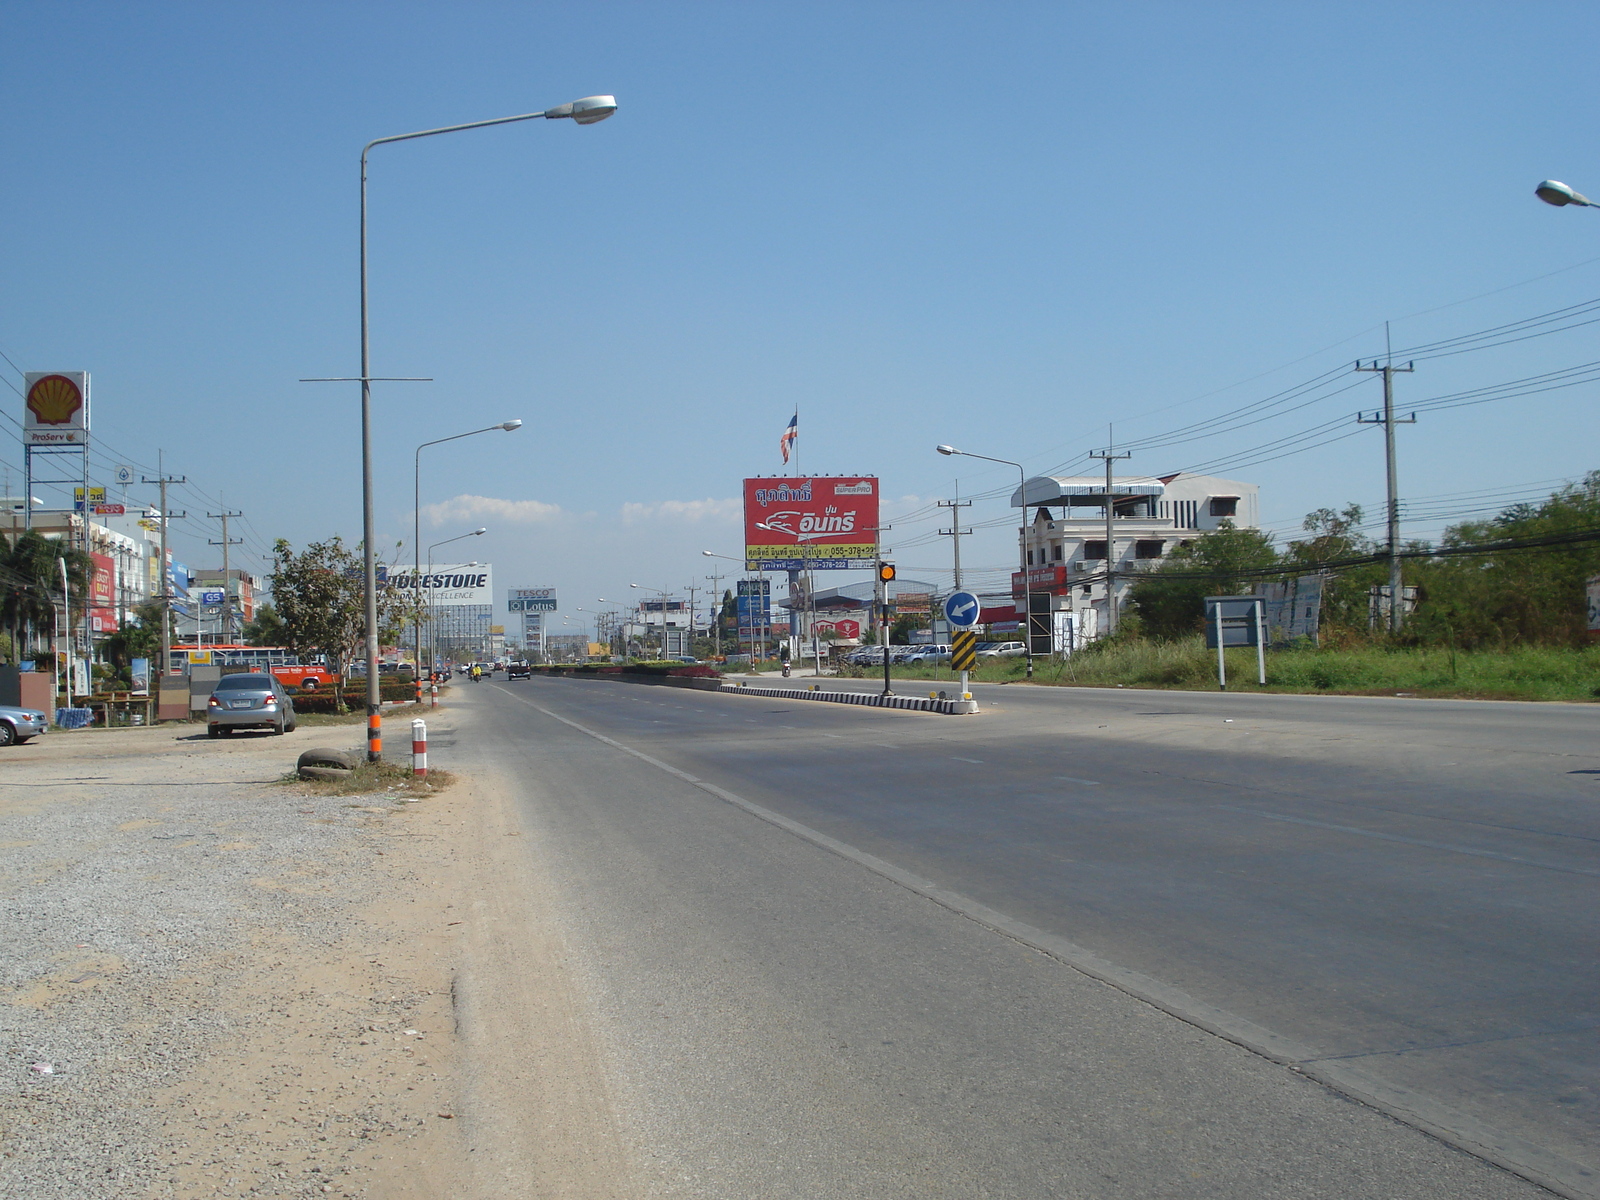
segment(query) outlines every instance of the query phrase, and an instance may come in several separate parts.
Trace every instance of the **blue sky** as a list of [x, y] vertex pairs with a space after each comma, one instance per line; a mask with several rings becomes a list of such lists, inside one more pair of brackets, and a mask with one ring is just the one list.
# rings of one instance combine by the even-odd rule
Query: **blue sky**
[[[1024, 462], [1031, 474], [1068, 465], [1115, 439], [1134, 443], [1233, 411], [1384, 349], [1385, 320], [1399, 349], [1471, 333], [1600, 297], [1600, 213], [1540, 205], [1531, 187], [1547, 175], [1600, 194], [1593, 107], [1585, 101], [1600, 18], [1592, 4], [1299, 4], [36, 4], [12, 0], [0, 20], [8, 63], [0, 88], [6, 170], [0, 178], [0, 348], [21, 370], [91, 370], [100, 471], [165, 462], [195, 485], [176, 498], [189, 512], [241, 508], [255, 566], [271, 540], [360, 535], [356, 388], [297, 379], [356, 373], [356, 166], [361, 144], [381, 135], [544, 108], [591, 92], [617, 95], [619, 115], [592, 128], [542, 121], [376, 149], [371, 172], [374, 372], [436, 381], [378, 386], [379, 544], [410, 540], [412, 451], [420, 442], [519, 416], [527, 425], [425, 452], [424, 542], [487, 524], [470, 553], [494, 563], [497, 587], [557, 584], [565, 611], [640, 583], [677, 590], [710, 572], [701, 549], [737, 553], [739, 478], [781, 471], [776, 441], [797, 404], [805, 470], [882, 475], [891, 518], [914, 514], [958, 485], [938, 441]], [[1424, 414], [1401, 432], [1401, 482], [1420, 537], [1465, 512], [1540, 493], [1595, 466], [1595, 384]], [[1265, 522], [1288, 532], [1314, 507], [1383, 500], [1381, 437], [1375, 428], [1323, 445], [1341, 426], [1281, 458], [1251, 449], [1372, 406], [1379, 384], [1332, 376], [1305, 406], [1211, 438], [1139, 447], [1131, 469], [1154, 474], [1202, 465], [1261, 485]], [[1401, 405], [1597, 361], [1597, 325], [1423, 362], [1400, 382]], [[981, 585], [1000, 584], [1015, 554], [1003, 497], [1007, 468], [959, 467], [978, 533], [962, 555]], [[913, 517], [890, 537], [902, 566], [922, 578], [950, 561], [936, 521]], [[180, 555], [204, 565], [215, 525], [190, 519], [174, 537]], [[0, 419], [0, 455], [16, 483], [21, 451]]]

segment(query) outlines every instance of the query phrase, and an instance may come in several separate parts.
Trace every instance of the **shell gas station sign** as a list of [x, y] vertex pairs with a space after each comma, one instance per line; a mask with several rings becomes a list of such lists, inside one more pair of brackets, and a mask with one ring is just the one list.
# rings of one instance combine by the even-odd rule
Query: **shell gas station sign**
[[89, 426], [89, 376], [87, 372], [30, 372], [25, 375], [25, 404], [24, 439], [27, 445], [42, 447], [76, 447], [86, 443]]

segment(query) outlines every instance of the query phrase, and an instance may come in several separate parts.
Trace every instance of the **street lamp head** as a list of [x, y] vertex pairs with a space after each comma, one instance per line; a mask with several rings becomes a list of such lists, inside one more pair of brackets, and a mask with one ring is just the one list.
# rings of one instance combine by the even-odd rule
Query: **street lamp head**
[[706, 550], [702, 551], [703, 556], [708, 556], [713, 557], [715, 556], [712, 551]]
[[521, 419], [514, 419], [503, 423], [498, 427], [505, 431], [513, 431], [521, 428], [523, 423]]
[[1593, 202], [1564, 183], [1553, 180], [1544, 180], [1536, 187], [1535, 194], [1543, 201], [1553, 206], [1564, 206], [1572, 203], [1581, 206], [1595, 206]]
[[486, 534], [487, 530], [486, 527], [480, 527], [472, 531], [471, 536], [478, 536]]
[[936, 447], [937, 452], [942, 455], [949, 456], [961, 453], [950, 445], [945, 444], [941, 444]]
[[601, 122], [615, 113], [617, 106], [614, 96], [597, 95], [582, 98], [569, 104], [559, 105], [545, 111], [543, 115], [548, 119], [571, 118], [576, 124], [585, 125]]

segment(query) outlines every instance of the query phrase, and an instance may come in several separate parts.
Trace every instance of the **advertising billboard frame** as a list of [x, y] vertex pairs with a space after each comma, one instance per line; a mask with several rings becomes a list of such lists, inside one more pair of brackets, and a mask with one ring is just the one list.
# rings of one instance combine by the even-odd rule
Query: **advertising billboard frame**
[[878, 557], [880, 482], [877, 476], [828, 476], [760, 477], [743, 480], [746, 569], [769, 571], [872, 570]]

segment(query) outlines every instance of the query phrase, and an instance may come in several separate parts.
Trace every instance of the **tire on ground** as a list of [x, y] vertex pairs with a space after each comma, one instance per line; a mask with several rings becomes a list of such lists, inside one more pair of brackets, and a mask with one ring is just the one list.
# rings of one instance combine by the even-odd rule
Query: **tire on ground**
[[337, 780], [347, 777], [359, 760], [358, 753], [330, 748], [313, 748], [302, 752], [297, 761], [297, 771], [303, 779]]
[[302, 779], [326, 781], [339, 781], [351, 777], [351, 771], [345, 768], [323, 766], [317, 765], [303, 765], [298, 768], [298, 774]]

